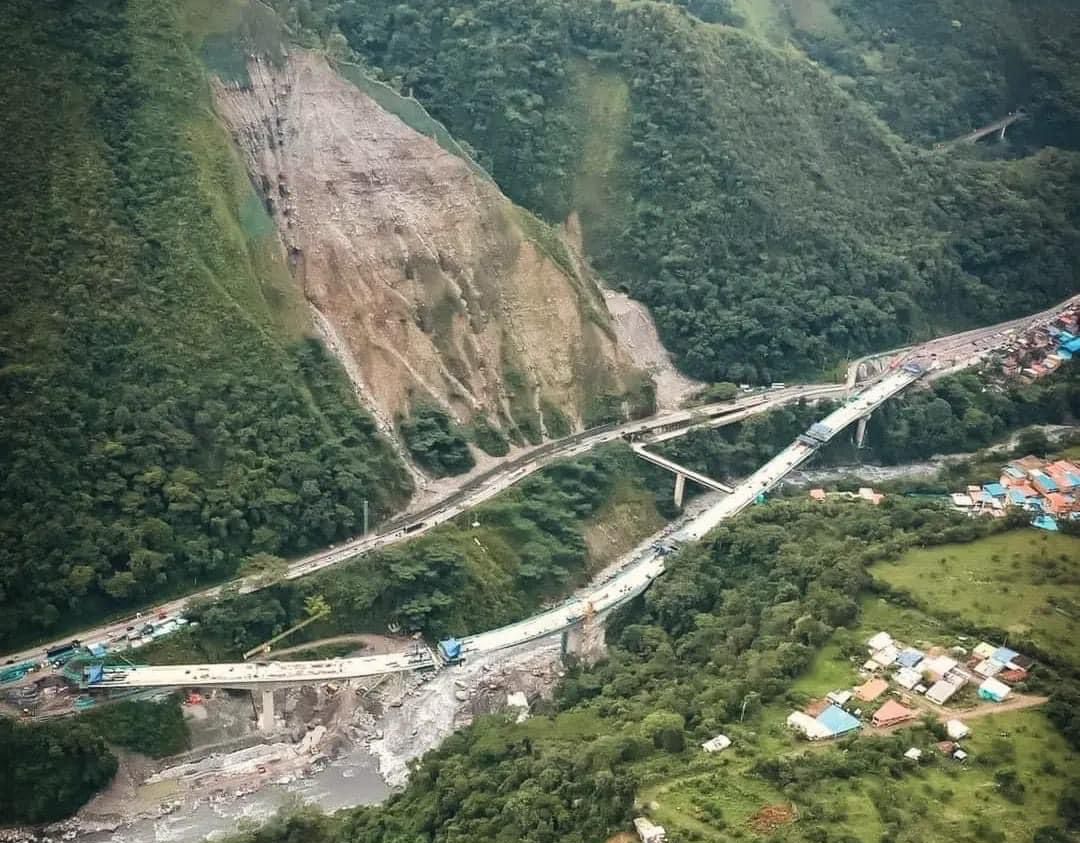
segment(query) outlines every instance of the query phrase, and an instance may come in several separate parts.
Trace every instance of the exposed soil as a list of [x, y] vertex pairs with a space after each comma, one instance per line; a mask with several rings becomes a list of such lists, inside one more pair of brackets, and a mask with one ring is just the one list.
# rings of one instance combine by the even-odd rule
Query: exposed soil
[[702, 383], [689, 378], [679, 372], [672, 361], [669, 353], [660, 340], [654, 321], [646, 306], [624, 293], [604, 289], [604, 298], [613, 319], [618, 340], [637, 366], [649, 373], [655, 381], [658, 410], [676, 409], [697, 390], [703, 387]]
[[312, 649], [327, 645], [340, 644], [356, 644], [358, 650], [363, 649], [365, 655], [380, 655], [393, 652], [400, 652], [410, 639], [372, 634], [345, 634], [317, 640], [280, 649], [275, 649], [273, 653], [275, 657], [288, 654]]
[[619, 393], [635, 371], [612, 337], [600, 293], [588, 277], [556, 263], [557, 233], [542, 248], [525, 233], [525, 219], [495, 187], [466, 163], [385, 110], [334, 71], [320, 55], [297, 50], [280, 68], [256, 59], [249, 64], [250, 86], [214, 84], [218, 108], [240, 147], [279, 230], [295, 277], [315, 310], [320, 331], [348, 370], [362, 402], [374, 412], [385, 432], [418, 401], [437, 404], [463, 422], [480, 413], [496, 424], [531, 410], [542, 428], [542, 406], [551, 405], [577, 425], [597, 390]]
[[787, 804], [765, 805], [749, 819], [749, 823], [755, 832], [761, 834], [771, 833], [777, 829], [794, 821], [797, 815], [794, 806]]

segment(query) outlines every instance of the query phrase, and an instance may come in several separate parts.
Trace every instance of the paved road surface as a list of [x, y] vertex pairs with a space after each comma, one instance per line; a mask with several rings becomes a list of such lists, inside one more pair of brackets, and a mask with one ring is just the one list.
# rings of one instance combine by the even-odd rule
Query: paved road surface
[[[723, 521], [734, 516], [754, 502], [758, 495], [770, 490], [787, 474], [812, 456], [816, 449], [797, 441], [786, 448], [745, 480], [728, 496], [704, 513], [682, 532], [689, 540], [699, 540]], [[887, 400], [917, 380], [918, 375], [899, 370], [887, 376], [824, 418], [820, 423], [831, 431], [830, 438], [857, 420], [869, 414]]]
[[732, 487], [715, 480], [694, 470], [678, 464], [659, 455], [646, 450], [642, 444], [634, 444], [631, 449], [641, 458], [668, 471], [680, 473], [703, 487], [731, 494]]

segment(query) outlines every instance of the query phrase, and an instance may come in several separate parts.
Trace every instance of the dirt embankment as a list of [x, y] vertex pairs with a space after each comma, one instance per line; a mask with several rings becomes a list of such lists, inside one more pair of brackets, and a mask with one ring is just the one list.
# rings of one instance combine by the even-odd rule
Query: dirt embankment
[[336, 348], [362, 399], [386, 427], [418, 402], [437, 403], [463, 423], [481, 414], [500, 427], [523, 422], [543, 431], [545, 410], [557, 409], [571, 424], [580, 425], [599, 394], [621, 395], [642, 376], [618, 346], [603, 300], [591, 279], [563, 258], [565, 246], [556, 234], [547, 235], [469, 165], [379, 106], [358, 88], [338, 75], [320, 55], [297, 51], [280, 68], [256, 59], [249, 64], [250, 86], [215, 84], [217, 107], [237, 141], [280, 232], [294, 275], [320, 318], [322, 332], [338, 340]]

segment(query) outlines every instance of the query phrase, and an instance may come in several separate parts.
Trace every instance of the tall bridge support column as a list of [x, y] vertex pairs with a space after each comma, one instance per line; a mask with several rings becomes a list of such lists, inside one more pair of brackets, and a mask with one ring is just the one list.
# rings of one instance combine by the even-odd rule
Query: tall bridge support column
[[561, 652], [564, 659], [571, 654], [581, 663], [587, 665], [594, 664], [602, 658], [606, 651], [606, 645], [603, 620], [599, 616], [577, 622], [562, 632]]
[[862, 448], [864, 444], [869, 415], [858, 418], [855, 436], [855, 443], [858, 448]]
[[680, 473], [676, 473], [676, 476], [674, 490], [674, 503], [677, 508], [681, 509], [682, 507], [685, 489], [686, 476]]
[[583, 626], [580, 622], [563, 630], [561, 637], [561, 653], [564, 657], [568, 655], [578, 655], [582, 649], [583, 641]]
[[275, 725], [274, 688], [261, 688], [262, 708], [258, 718], [258, 727], [261, 732], [273, 732]]

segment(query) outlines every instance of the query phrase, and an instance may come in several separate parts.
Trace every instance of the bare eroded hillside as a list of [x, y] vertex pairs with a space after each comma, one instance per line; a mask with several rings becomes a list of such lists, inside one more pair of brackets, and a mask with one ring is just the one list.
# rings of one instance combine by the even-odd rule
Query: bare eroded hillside
[[[533, 435], [553, 428], [557, 414], [561, 426], [586, 424], [630, 389], [640, 390], [642, 378], [618, 347], [602, 297], [559, 240], [512, 205], [489, 180], [385, 110], [314, 53], [295, 52], [280, 67], [254, 59], [249, 66], [251, 85], [215, 84], [218, 108], [238, 143], [276, 221], [296, 277], [369, 406], [387, 423], [421, 402], [437, 403], [463, 423], [481, 414], [499, 426]], [[539, 240], [526, 236], [526, 225]]]

